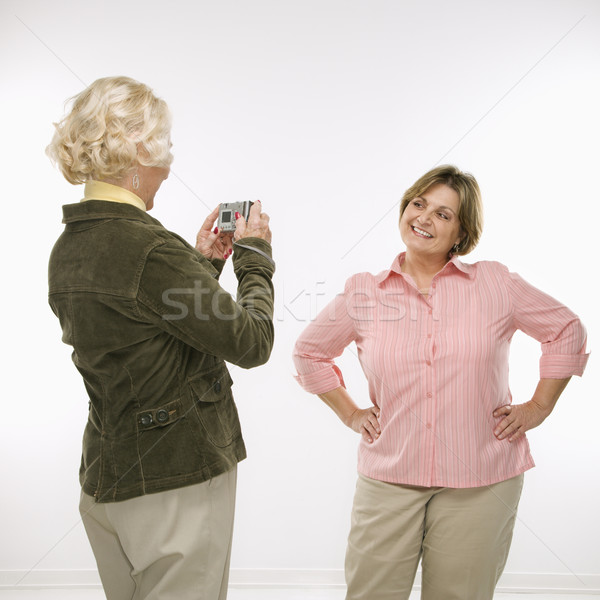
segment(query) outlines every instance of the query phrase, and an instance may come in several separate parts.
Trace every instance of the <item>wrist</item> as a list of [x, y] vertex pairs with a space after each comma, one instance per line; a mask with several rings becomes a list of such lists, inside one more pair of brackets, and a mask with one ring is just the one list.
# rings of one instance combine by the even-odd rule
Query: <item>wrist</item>
[[351, 429], [353, 429], [352, 428], [354, 417], [359, 408], [355, 408], [349, 412], [341, 419], [345, 426], [346, 426]]
[[542, 401], [535, 397], [530, 400], [528, 404], [545, 419], [552, 412], [553, 406], [549, 406], [548, 403]]

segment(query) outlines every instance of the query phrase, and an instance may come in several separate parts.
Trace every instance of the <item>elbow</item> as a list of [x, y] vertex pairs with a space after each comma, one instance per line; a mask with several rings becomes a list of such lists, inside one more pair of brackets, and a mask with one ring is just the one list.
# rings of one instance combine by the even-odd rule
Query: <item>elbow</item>
[[310, 356], [307, 352], [305, 345], [299, 337], [294, 346], [292, 353], [292, 359], [297, 368], [305, 359], [310, 358]]
[[268, 322], [268, 326], [262, 328], [259, 334], [255, 339], [249, 348], [241, 352], [237, 360], [231, 361], [243, 368], [248, 369], [260, 366], [267, 363], [270, 357], [274, 343], [274, 330], [272, 322]]

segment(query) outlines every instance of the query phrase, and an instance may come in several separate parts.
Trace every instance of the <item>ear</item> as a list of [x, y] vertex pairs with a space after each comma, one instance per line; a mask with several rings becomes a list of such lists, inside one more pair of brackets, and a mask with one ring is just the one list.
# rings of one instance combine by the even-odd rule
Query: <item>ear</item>
[[463, 240], [467, 237], [467, 233], [461, 226], [459, 230], [459, 233], [455, 242], [455, 245], [460, 245]]

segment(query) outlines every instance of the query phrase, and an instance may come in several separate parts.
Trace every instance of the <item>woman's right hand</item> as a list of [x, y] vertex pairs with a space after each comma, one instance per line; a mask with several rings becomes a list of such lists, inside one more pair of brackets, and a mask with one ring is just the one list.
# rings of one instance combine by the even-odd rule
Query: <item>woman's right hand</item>
[[259, 199], [251, 206], [249, 214], [247, 223], [243, 216], [236, 212], [236, 227], [233, 241], [237, 241], [246, 237], [257, 237], [265, 240], [270, 243], [272, 236], [269, 226], [269, 216], [262, 212], [262, 205]]
[[381, 429], [378, 419], [380, 415], [380, 411], [378, 407], [374, 406], [366, 409], [356, 409], [348, 418], [346, 424], [354, 431], [361, 434], [363, 438], [367, 443], [371, 443], [381, 435]]

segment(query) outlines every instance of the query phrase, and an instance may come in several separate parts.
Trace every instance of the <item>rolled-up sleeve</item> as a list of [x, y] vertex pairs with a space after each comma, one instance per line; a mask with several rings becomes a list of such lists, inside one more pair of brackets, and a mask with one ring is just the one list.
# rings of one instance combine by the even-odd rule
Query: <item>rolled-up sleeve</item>
[[513, 307], [514, 326], [541, 343], [542, 355], [540, 359], [540, 378], [559, 379], [567, 378], [574, 375], [582, 376], [589, 356], [586, 352], [586, 331], [578, 316], [558, 301], [528, 283], [515, 273], [507, 273], [507, 279]]
[[342, 354], [346, 346], [356, 339], [355, 329], [353, 320], [348, 312], [346, 302], [346, 293], [337, 296], [320, 312], [316, 319], [307, 326], [296, 342], [293, 354], [294, 363], [298, 374], [294, 377], [306, 391], [315, 394], [325, 393], [344, 385], [343, 377], [339, 367], [335, 364], [334, 359]]

